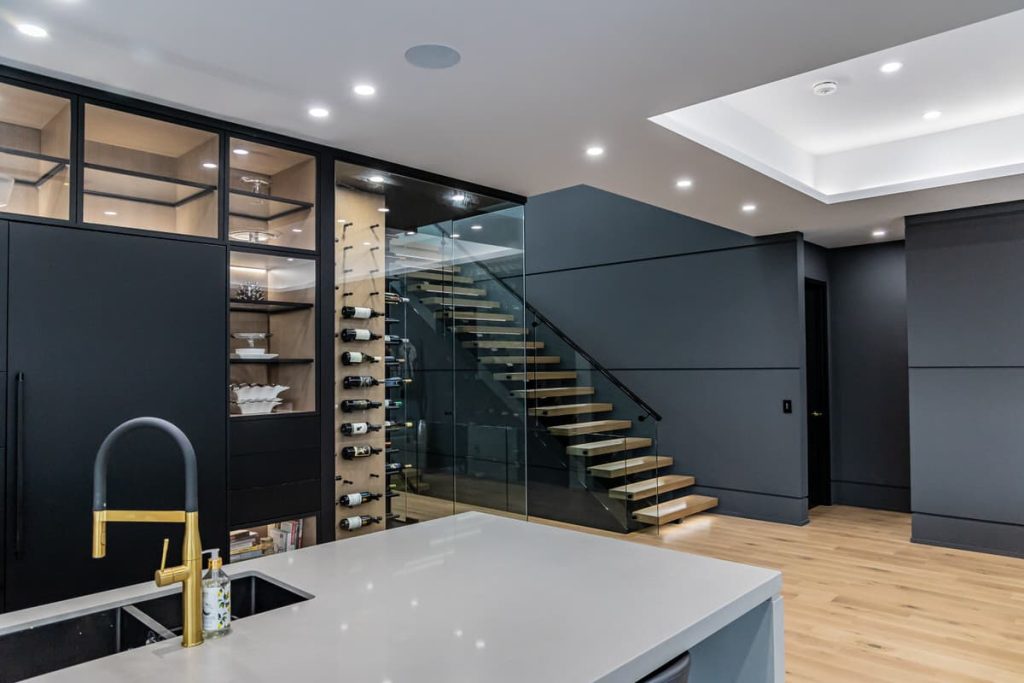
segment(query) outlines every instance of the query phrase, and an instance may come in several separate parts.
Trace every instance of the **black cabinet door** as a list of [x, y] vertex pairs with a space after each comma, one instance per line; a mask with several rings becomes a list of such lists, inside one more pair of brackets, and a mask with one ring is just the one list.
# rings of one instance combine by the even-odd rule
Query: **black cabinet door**
[[[175, 524], [109, 524], [107, 558], [95, 561], [90, 554], [92, 469], [95, 453], [105, 435], [124, 420], [147, 415], [164, 418], [180, 426], [194, 444], [199, 464], [201, 534], [206, 548], [226, 541], [226, 252], [221, 245], [57, 227], [11, 223], [9, 237], [7, 486], [5, 607], [8, 611], [150, 579], [159, 562], [162, 537], [171, 537], [170, 563], [180, 562], [181, 529]], [[112, 456], [108, 490], [110, 508], [181, 509], [184, 494], [183, 465], [165, 435], [137, 431], [124, 439]]]

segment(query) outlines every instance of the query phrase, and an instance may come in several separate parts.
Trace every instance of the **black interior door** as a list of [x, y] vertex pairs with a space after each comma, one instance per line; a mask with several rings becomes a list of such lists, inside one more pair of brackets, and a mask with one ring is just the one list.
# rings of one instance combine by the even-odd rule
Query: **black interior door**
[[825, 282], [808, 279], [805, 283], [805, 305], [807, 408], [808, 500], [809, 507], [831, 504], [830, 431], [829, 415], [828, 320], [827, 289]]
[[[6, 545], [5, 609], [12, 610], [150, 579], [158, 563], [162, 536], [173, 539], [168, 561], [177, 562], [182, 531], [175, 524], [109, 524], [107, 558], [93, 561], [90, 554], [92, 469], [95, 453], [104, 436], [125, 419], [146, 415], [165, 418], [181, 427], [193, 443], [199, 462], [201, 535], [206, 548], [225, 542], [226, 396], [226, 254], [221, 245], [57, 227], [11, 223], [9, 241], [9, 293]], [[181, 509], [184, 492], [181, 458], [160, 434], [140, 432], [125, 438], [112, 459], [108, 491], [110, 507]]]

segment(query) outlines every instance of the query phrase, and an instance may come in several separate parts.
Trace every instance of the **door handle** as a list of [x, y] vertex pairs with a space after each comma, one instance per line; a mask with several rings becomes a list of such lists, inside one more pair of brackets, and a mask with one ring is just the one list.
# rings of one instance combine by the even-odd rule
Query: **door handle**
[[15, 378], [15, 403], [14, 442], [15, 446], [14, 461], [15, 498], [14, 503], [15, 526], [14, 531], [14, 557], [20, 559], [23, 548], [23, 500], [24, 478], [24, 392], [25, 380], [24, 373], [18, 372]]

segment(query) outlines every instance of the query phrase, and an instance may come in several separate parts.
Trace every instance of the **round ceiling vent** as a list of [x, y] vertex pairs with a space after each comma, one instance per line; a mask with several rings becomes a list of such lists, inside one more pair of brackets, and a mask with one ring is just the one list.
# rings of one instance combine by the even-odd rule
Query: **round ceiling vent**
[[460, 62], [461, 56], [458, 51], [448, 46], [435, 44], [423, 44], [409, 48], [405, 53], [405, 60], [415, 66], [428, 69], [443, 69], [452, 67]]
[[812, 89], [815, 94], [819, 96], [827, 96], [835, 93], [839, 88], [837, 81], [827, 80], [816, 83], [813, 85]]

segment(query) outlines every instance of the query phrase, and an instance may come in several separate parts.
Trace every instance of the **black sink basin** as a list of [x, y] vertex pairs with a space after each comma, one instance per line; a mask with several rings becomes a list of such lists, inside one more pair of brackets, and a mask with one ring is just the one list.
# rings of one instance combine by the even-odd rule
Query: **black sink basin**
[[[113, 606], [82, 614], [30, 624], [18, 630], [0, 633], [0, 683], [11, 683], [153, 643], [180, 637], [182, 621], [180, 592], [171, 592], [161, 596]], [[239, 619], [311, 599], [311, 595], [275, 582], [255, 573], [249, 573], [232, 577], [232, 619]]]

